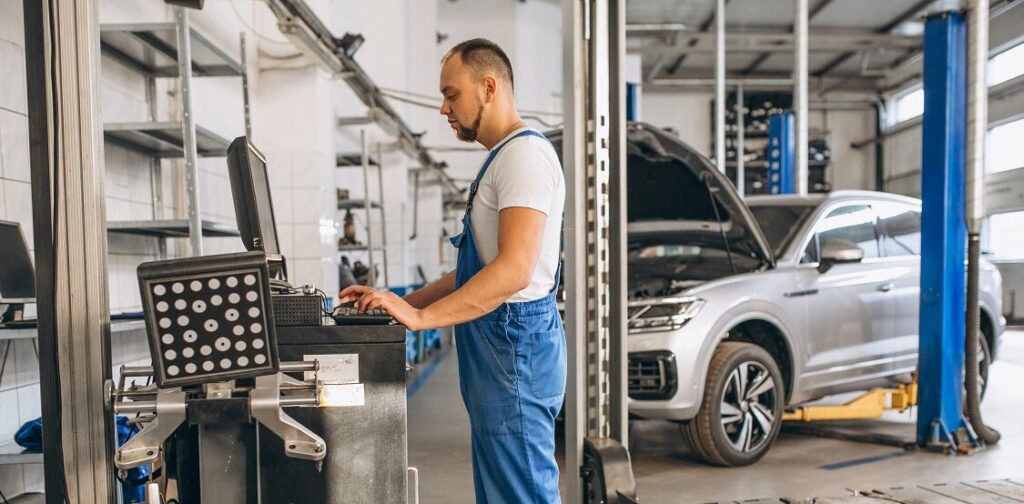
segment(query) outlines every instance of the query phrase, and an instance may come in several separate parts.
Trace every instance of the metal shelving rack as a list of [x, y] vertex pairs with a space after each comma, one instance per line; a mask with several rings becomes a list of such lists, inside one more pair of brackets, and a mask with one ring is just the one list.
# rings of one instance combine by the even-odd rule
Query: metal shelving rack
[[[116, 221], [108, 222], [108, 232], [167, 238], [189, 238], [191, 256], [202, 255], [203, 237], [238, 236], [238, 231], [231, 225], [202, 220], [200, 209], [197, 161], [199, 157], [224, 157], [230, 142], [195, 123], [192, 102], [192, 77], [241, 77], [244, 99], [245, 129], [250, 132], [248, 89], [245, 58], [245, 38], [241, 38], [240, 60], [236, 60], [190, 26], [187, 9], [178, 7], [175, 11], [175, 21], [162, 23], [109, 24], [101, 26], [101, 49], [103, 54], [135, 70], [146, 77], [146, 94], [149, 111], [148, 121], [108, 123], [104, 125], [104, 137], [106, 142], [140, 153], [150, 158], [153, 199], [153, 214], [151, 220]], [[186, 219], [166, 219], [162, 214], [161, 159], [182, 159], [184, 163], [188, 209]], [[155, 81], [159, 78], [176, 78], [180, 80], [180, 120], [157, 120]], [[161, 252], [167, 245], [161, 240]]]
[[[336, 162], [338, 168], [360, 166], [362, 169], [365, 195], [364, 199], [337, 200], [337, 210], [365, 209], [366, 213], [366, 220], [364, 228], [367, 236], [367, 241], [366, 245], [356, 244], [339, 244], [337, 248], [339, 253], [344, 252], [366, 251], [371, 286], [376, 284], [374, 253], [379, 251], [383, 256], [383, 274], [385, 287], [389, 286], [386, 243], [386, 223], [382, 206], [383, 200], [383, 184], [381, 146], [377, 144], [377, 158], [374, 162], [369, 155], [369, 149], [365, 130], [361, 130], [361, 154], [338, 154]], [[378, 182], [378, 198], [375, 202], [369, 198], [369, 189], [370, 166], [376, 166]], [[372, 210], [378, 210], [380, 219], [382, 239], [380, 245], [375, 244], [371, 215]]]

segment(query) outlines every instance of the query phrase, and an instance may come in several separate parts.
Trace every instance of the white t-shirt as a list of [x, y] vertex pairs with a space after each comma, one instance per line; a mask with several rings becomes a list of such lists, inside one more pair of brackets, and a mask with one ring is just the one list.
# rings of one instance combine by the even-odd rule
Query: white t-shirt
[[[526, 135], [509, 141], [495, 157], [479, 184], [471, 212], [472, 229], [480, 260], [486, 265], [498, 256], [498, 212], [509, 207], [524, 207], [539, 210], [547, 215], [540, 253], [529, 286], [510, 297], [508, 302], [523, 302], [542, 298], [551, 291], [559, 261], [565, 193], [564, 175], [554, 148], [546, 139], [532, 135]], [[497, 146], [528, 128], [520, 128], [504, 138]]]

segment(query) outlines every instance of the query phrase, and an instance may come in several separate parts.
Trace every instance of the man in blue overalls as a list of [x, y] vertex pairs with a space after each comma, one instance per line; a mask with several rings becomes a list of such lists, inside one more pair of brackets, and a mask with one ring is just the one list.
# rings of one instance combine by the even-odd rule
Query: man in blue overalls
[[358, 298], [356, 306], [361, 309], [382, 308], [411, 330], [455, 326], [461, 392], [471, 421], [474, 486], [478, 503], [560, 503], [554, 436], [555, 419], [563, 400], [566, 374], [565, 337], [554, 294], [558, 284], [561, 230], [565, 193], [563, 172], [553, 146], [539, 133], [526, 127], [515, 107], [511, 62], [500, 47], [486, 39], [473, 39], [454, 46], [444, 58], [439, 86], [444, 100], [440, 110], [460, 140], [480, 143], [490, 151], [470, 188], [462, 233], [451, 240], [458, 249], [457, 268], [437, 281], [404, 297], [356, 285], [341, 292], [342, 298]]

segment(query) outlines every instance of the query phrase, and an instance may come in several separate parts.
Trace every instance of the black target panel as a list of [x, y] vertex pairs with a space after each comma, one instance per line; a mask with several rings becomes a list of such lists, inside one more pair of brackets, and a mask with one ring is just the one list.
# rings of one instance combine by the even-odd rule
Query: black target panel
[[279, 368], [273, 317], [270, 305], [269, 276], [264, 252], [247, 252], [204, 257], [151, 262], [140, 265], [138, 272], [155, 378], [158, 386], [167, 387], [206, 383], [276, 373]]

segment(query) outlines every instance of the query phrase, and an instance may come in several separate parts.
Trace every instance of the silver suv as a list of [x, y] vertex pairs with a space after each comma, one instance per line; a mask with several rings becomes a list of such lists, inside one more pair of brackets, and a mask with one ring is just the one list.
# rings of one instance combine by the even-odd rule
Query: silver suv
[[[637, 417], [680, 421], [685, 441], [710, 463], [729, 466], [753, 464], [764, 455], [778, 434], [785, 408], [834, 394], [909, 382], [917, 364], [921, 204], [918, 200], [879, 192], [841, 191], [826, 195], [738, 197], [731, 183], [704, 158], [675, 138], [647, 125], [635, 124], [629, 127], [628, 181], [629, 373], [630, 412]], [[983, 381], [1005, 327], [1001, 309], [1001, 276], [987, 261], [981, 266], [982, 376]]]

